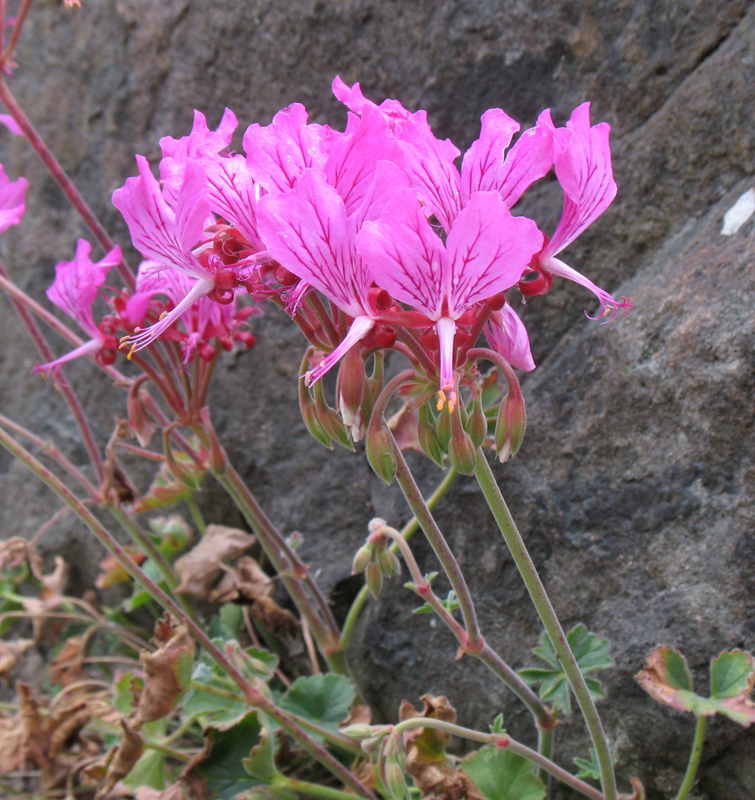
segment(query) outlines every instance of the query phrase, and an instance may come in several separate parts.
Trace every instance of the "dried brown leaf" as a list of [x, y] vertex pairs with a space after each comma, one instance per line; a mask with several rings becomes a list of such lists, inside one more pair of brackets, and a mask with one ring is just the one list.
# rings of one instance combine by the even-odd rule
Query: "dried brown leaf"
[[123, 737], [116, 748], [112, 749], [106, 756], [104, 760], [107, 765], [105, 775], [97, 790], [96, 797], [101, 798], [109, 794], [115, 786], [118, 781], [127, 776], [144, 751], [144, 741], [138, 732], [130, 727], [126, 720], [122, 720]]
[[156, 640], [162, 645], [154, 654], [144, 651], [139, 655], [145, 669], [146, 680], [134, 718], [139, 724], [159, 719], [168, 714], [184, 689], [184, 676], [189, 674], [195, 651], [195, 645], [185, 624], [175, 626], [171, 618], [165, 617], [156, 624]]
[[11, 642], [0, 641], [0, 679], [7, 681], [10, 679], [10, 674], [19, 661], [22, 655], [34, 645], [34, 640], [19, 639]]
[[365, 705], [357, 705], [352, 708], [347, 719], [338, 726], [341, 728], [345, 728], [357, 724], [371, 724], [372, 720], [372, 716], [370, 708]]
[[250, 614], [261, 622], [268, 630], [277, 635], [294, 634], [298, 629], [298, 622], [293, 614], [277, 605], [273, 599], [269, 597], [259, 597], [250, 608]]
[[85, 653], [86, 640], [81, 635], [68, 638], [61, 650], [51, 661], [48, 672], [51, 683], [64, 687], [89, 676], [83, 668]]
[[55, 556], [55, 568], [52, 573], [45, 575], [39, 571], [39, 564], [34, 567], [35, 576], [41, 583], [39, 598], [25, 598], [22, 603], [24, 608], [33, 618], [32, 622], [34, 639], [37, 642], [53, 638], [61, 629], [60, 621], [48, 619], [45, 615], [49, 612], [54, 610], [66, 599], [63, 594], [67, 581], [70, 568], [61, 556]]
[[176, 592], [194, 595], [203, 599], [207, 599], [213, 584], [218, 576], [223, 561], [236, 559], [256, 541], [254, 536], [238, 529], [217, 525], [209, 525], [198, 544], [190, 551], [175, 562], [175, 569], [180, 579], [180, 585], [176, 588]]
[[12, 717], [0, 717], [0, 777], [9, 773], [24, 768], [25, 761], [22, 744], [23, 728], [23, 721], [19, 714]]
[[135, 800], [188, 800], [182, 782], [178, 781], [162, 791], [148, 787], [138, 787], [134, 795]]
[[0, 543], [0, 571], [16, 568], [27, 562], [32, 573], [35, 577], [39, 578], [43, 571], [42, 560], [29, 542], [21, 537], [15, 536]]
[[242, 556], [233, 567], [226, 568], [223, 577], [217, 587], [210, 593], [208, 598], [211, 602], [218, 603], [231, 602], [241, 600], [252, 602], [261, 597], [267, 597], [272, 595], [274, 588], [273, 582], [254, 558], [247, 556]]

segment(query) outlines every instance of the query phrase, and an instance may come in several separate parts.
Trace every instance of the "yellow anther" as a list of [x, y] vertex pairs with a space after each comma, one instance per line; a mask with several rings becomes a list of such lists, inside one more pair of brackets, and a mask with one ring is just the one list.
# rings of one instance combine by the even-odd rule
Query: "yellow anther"
[[129, 340], [131, 335], [130, 334], [122, 337], [119, 340], [120, 343], [124, 343], [128, 341]]
[[136, 347], [137, 346], [133, 345], [132, 346], [127, 356], [127, 360], [131, 360], [131, 359]]
[[436, 405], [436, 409], [440, 412], [443, 408], [446, 400], [446, 393], [441, 389], [438, 393], [438, 400]]
[[163, 311], [160, 316], [159, 319], [160, 320], [164, 319], [168, 312], [167, 311]]
[[449, 413], [453, 413], [456, 406], [457, 400], [457, 393], [453, 389], [450, 393], [449, 402], [448, 409], [449, 407]]

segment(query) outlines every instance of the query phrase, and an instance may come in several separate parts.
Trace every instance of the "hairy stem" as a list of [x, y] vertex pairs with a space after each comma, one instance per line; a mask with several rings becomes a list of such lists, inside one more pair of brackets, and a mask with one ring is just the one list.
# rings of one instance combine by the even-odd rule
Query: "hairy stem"
[[475, 474], [479, 484], [517, 566], [574, 693], [584, 718], [597, 754], [601, 775], [601, 781], [606, 800], [617, 800], [616, 780], [607, 739], [594, 702], [538, 573], [506, 504], [482, 449], [478, 448]]
[[[87, 227], [105, 252], [112, 250], [115, 244], [97, 217], [87, 204], [22, 109], [11, 92], [4, 78], [0, 77], [0, 101], [18, 124], [29, 142], [37, 153], [60, 188], [81, 217]], [[122, 259], [116, 268], [129, 289], [133, 290], [135, 285], [134, 273]]]
[[497, 747], [509, 750], [527, 759], [560, 781], [570, 786], [593, 800], [605, 800], [604, 795], [598, 790], [572, 775], [547, 758], [513, 739], [508, 734], [486, 733], [480, 732], [438, 719], [425, 717], [415, 717], [402, 721], [393, 727], [393, 733], [402, 733], [408, 729], [428, 727], [470, 740], [493, 745]]
[[277, 708], [263, 692], [250, 683], [227, 655], [217, 647], [198, 624], [188, 616], [178, 603], [145, 575], [128, 554], [96, 518], [64, 484], [29, 453], [0, 428], [0, 444], [23, 463], [59, 497], [70, 506], [74, 512], [116, 559], [119, 563], [163, 608], [185, 624], [197, 641], [239, 687], [249, 705], [260, 710], [274, 720], [301, 745], [304, 750], [346, 785], [350, 787], [360, 796], [374, 800], [373, 793], [321, 745], [300, 728], [289, 714]]

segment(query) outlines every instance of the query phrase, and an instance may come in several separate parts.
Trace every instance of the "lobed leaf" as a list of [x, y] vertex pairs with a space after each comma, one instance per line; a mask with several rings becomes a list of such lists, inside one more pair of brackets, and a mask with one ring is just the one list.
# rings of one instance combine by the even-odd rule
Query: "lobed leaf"
[[485, 747], [463, 762], [463, 769], [472, 779], [486, 800], [543, 800], [546, 792], [543, 782], [538, 778], [533, 764], [522, 757], [508, 750]]
[[350, 681], [345, 676], [332, 674], [299, 677], [281, 699], [280, 707], [307, 719], [333, 727], [347, 718], [355, 696], [355, 691]]

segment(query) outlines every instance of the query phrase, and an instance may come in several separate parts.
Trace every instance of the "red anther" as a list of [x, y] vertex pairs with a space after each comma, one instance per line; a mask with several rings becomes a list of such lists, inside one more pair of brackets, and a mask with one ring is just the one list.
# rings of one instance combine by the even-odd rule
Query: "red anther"
[[426, 350], [437, 351], [439, 347], [439, 340], [435, 328], [432, 328], [423, 335], [420, 339], [420, 343]]
[[371, 287], [368, 292], [368, 299], [373, 308], [378, 312], [386, 311], [395, 306], [393, 299], [387, 291], [378, 287]]
[[219, 270], [214, 274], [215, 288], [218, 290], [234, 289], [237, 284], [236, 274], [230, 270]]
[[215, 347], [206, 342], [202, 342], [197, 348], [201, 359], [206, 362], [211, 361], [215, 356], [217, 351]]
[[380, 325], [376, 325], [372, 332], [372, 339], [377, 347], [385, 349], [389, 349], [393, 347], [397, 338], [397, 332], [391, 328], [386, 328]]
[[117, 349], [102, 349], [96, 354], [95, 359], [100, 365], [105, 366], [113, 365], [117, 358]]
[[496, 740], [494, 744], [495, 744], [496, 748], [501, 749], [507, 748], [510, 745], [511, 741], [510, 737], [506, 736], [502, 736]]
[[290, 271], [281, 265], [277, 265], [274, 269], [274, 275], [276, 280], [283, 286], [292, 286], [299, 282], [300, 278]]
[[505, 292], [501, 292], [489, 298], [488, 298], [487, 302], [491, 310], [498, 311], [502, 309], [506, 302]]
[[226, 305], [232, 302], [234, 295], [233, 289], [225, 288], [226, 289], [221, 289], [216, 286], [207, 296], [212, 300], [221, 304]]
[[553, 276], [542, 270], [526, 273], [517, 285], [523, 296], [534, 296], [547, 293], [552, 286]]

